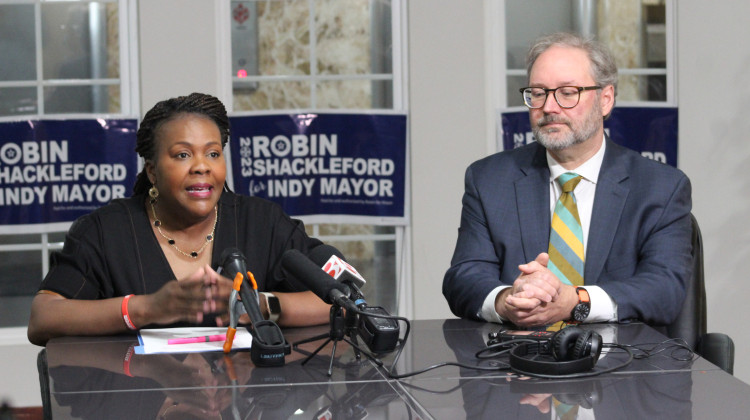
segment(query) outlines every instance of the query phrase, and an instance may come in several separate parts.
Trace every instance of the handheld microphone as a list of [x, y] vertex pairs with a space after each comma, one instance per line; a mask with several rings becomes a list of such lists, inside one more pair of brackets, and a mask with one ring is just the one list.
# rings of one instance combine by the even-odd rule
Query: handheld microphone
[[252, 322], [252, 328], [253, 342], [251, 348], [251, 359], [256, 366], [283, 366], [285, 361], [284, 356], [291, 353], [291, 347], [286, 341], [280, 329], [276, 323], [263, 318], [259, 305], [259, 300], [256, 287], [252, 287], [246, 279], [250, 274], [247, 269], [244, 255], [236, 248], [225, 249], [220, 257], [222, 273], [225, 277], [231, 278], [239, 274], [245, 278], [241, 284], [239, 292], [242, 303]]
[[351, 291], [349, 287], [342, 283], [337, 282], [306, 256], [296, 249], [289, 249], [283, 254], [281, 262], [283, 268], [296, 278], [305, 284], [315, 294], [328, 304], [336, 304], [354, 312], [358, 312], [356, 305], [350, 300]]

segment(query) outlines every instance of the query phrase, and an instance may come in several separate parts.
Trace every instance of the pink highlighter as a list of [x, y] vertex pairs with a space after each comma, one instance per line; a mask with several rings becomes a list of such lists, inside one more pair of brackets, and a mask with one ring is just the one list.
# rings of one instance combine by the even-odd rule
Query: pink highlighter
[[168, 339], [167, 343], [168, 345], [179, 344], [186, 344], [207, 342], [224, 341], [226, 338], [226, 334], [220, 334], [216, 335], [213, 335], [194, 337]]

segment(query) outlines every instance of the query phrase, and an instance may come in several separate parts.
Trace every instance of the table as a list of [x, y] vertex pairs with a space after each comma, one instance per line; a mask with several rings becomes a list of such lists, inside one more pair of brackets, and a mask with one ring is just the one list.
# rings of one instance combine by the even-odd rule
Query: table
[[[228, 356], [218, 353], [133, 356], [128, 365], [123, 361], [137, 340], [134, 336], [88, 338], [74, 337], [54, 339], [49, 342], [41, 361], [42, 389], [48, 391], [44, 413], [52, 418], [112, 419], [233, 418], [358, 419], [366, 417], [379, 419], [552, 418], [547, 409], [559, 402], [593, 413], [597, 418], [700, 418], [745, 419], [750, 411], [750, 387], [702, 358], [688, 361], [675, 360], [666, 351], [634, 362], [614, 372], [588, 378], [556, 380], [522, 378], [505, 370], [486, 372], [463, 367], [447, 366], [397, 380], [388, 377], [386, 370], [392, 366], [397, 352], [382, 356], [383, 367], [364, 357], [358, 360], [352, 348], [344, 342], [338, 342], [331, 378], [327, 375], [332, 349], [331, 343], [303, 366], [304, 353], [295, 351], [286, 358], [285, 367], [255, 368], [247, 353], [236, 352]], [[403, 374], [445, 361], [476, 365], [475, 353], [483, 347], [487, 332], [499, 329], [498, 325], [457, 319], [412, 321], [410, 335], [393, 369], [394, 373]], [[626, 324], [597, 324], [583, 326], [601, 332], [605, 342], [636, 344], [658, 343], [667, 338], [642, 323]], [[295, 342], [327, 332], [328, 326], [283, 330], [287, 341]], [[600, 359], [595, 370], [621, 364], [626, 355], [611, 352]], [[303, 352], [310, 353], [321, 343], [315, 342], [300, 346]], [[496, 362], [491, 360], [479, 363], [485, 365]]]
[[[750, 386], [738, 380], [701, 357], [691, 361], [674, 360], [666, 351], [645, 359], [635, 360], [624, 368], [611, 373], [589, 378], [565, 380], [523, 379], [505, 374], [486, 373], [450, 366], [398, 381], [409, 397], [430, 413], [433, 418], [458, 419], [552, 419], [551, 414], [540, 412], [548, 409], [554, 398], [592, 408], [595, 418], [607, 419], [746, 419], [750, 410]], [[399, 361], [399, 371], [415, 370], [445, 360], [475, 364], [474, 354], [488, 332], [498, 329], [497, 325], [452, 319], [443, 321], [427, 321], [415, 323], [414, 336], [405, 347], [403, 361]], [[602, 333], [605, 342], [640, 344], [661, 342], [667, 338], [643, 323], [620, 324], [600, 324], [583, 326]], [[597, 363], [596, 370], [619, 363], [624, 355], [607, 355]]]

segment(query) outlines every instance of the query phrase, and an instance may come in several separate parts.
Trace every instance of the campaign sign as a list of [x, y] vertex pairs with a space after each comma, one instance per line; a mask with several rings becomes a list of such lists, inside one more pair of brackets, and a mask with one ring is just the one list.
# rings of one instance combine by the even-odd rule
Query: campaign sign
[[[644, 156], [677, 167], [678, 119], [678, 108], [646, 107], [616, 107], [609, 118], [604, 123], [605, 130], [614, 142], [639, 152]], [[502, 142], [504, 150], [520, 147], [535, 140], [530, 127], [528, 110], [514, 112], [503, 112], [501, 116]]]
[[137, 156], [134, 151], [137, 123], [136, 119], [92, 119], [88, 120], [35, 120], [0, 123], [0, 233], [19, 233], [42, 232], [55, 225], [67, 224], [116, 198], [130, 196], [136, 175]]
[[308, 220], [325, 221], [335, 214], [337, 222], [357, 220], [374, 224], [392, 224], [405, 223], [406, 152], [406, 116], [395, 114], [312, 114], [237, 116], [231, 118], [231, 150], [234, 188], [237, 193], [265, 198], [278, 203], [292, 216], [314, 216]]

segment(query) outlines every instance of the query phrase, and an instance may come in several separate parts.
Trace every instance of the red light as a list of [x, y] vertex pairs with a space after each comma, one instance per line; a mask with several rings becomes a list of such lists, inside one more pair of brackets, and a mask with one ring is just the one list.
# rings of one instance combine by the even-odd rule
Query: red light
[[247, 71], [245, 69], [241, 69], [237, 71], [237, 77], [242, 78], [248, 77], [247, 76]]

